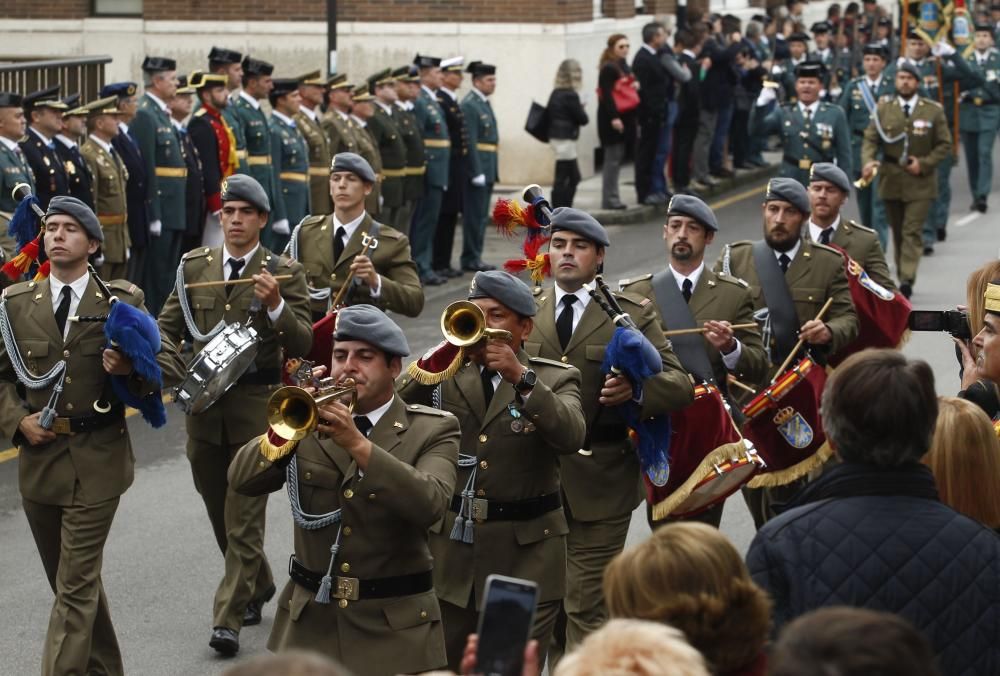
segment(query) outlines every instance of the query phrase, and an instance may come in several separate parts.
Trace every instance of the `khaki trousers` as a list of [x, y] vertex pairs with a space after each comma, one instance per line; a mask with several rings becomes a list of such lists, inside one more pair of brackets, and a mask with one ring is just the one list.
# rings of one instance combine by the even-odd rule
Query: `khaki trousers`
[[22, 504], [49, 582], [55, 594], [43, 653], [41, 673], [45, 676], [68, 674], [98, 674], [115, 676], [125, 673], [101, 578], [103, 551], [119, 502], [117, 497], [94, 505], [76, 504], [68, 506], [45, 505], [22, 498]]
[[932, 199], [907, 201], [899, 200], [884, 200], [884, 206], [892, 234], [895, 262], [898, 282], [914, 284], [916, 280], [917, 270], [923, 250], [923, 227], [932, 204]]

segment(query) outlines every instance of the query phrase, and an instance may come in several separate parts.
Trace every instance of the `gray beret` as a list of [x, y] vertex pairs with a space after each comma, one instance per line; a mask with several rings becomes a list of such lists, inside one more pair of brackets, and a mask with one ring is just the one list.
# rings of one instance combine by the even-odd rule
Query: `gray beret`
[[790, 203], [803, 214], [810, 214], [811, 208], [808, 193], [801, 183], [794, 179], [788, 178], [773, 178], [768, 183], [764, 201], [785, 201]]
[[334, 340], [356, 340], [364, 342], [390, 355], [405, 357], [409, 355], [410, 351], [405, 335], [400, 327], [382, 311], [371, 305], [361, 304], [342, 308], [337, 315], [334, 334]]
[[908, 73], [918, 80], [918, 83], [922, 82], [922, 77], [915, 64], [911, 61], [904, 59], [900, 59], [897, 64], [897, 72], [904, 72]]
[[223, 180], [221, 187], [221, 202], [236, 201], [246, 201], [261, 211], [270, 212], [271, 210], [268, 196], [258, 181], [250, 176], [243, 174], [234, 174]]
[[850, 193], [850, 182], [848, 177], [844, 171], [835, 164], [827, 162], [822, 162], [813, 164], [810, 169], [810, 183], [814, 181], [826, 181], [834, 185], [844, 192]]
[[558, 207], [552, 211], [551, 222], [551, 232], [562, 230], [570, 231], [587, 238], [604, 247], [610, 246], [610, 240], [604, 227], [592, 216], [581, 210], [569, 207]]
[[504, 271], [496, 270], [477, 272], [470, 285], [468, 299], [473, 300], [479, 298], [493, 298], [521, 316], [534, 316], [536, 312], [536, 304], [530, 289], [525, 283], [516, 277]]
[[370, 164], [362, 157], [356, 153], [346, 152], [335, 154], [331, 167], [331, 172], [340, 172], [347, 171], [355, 174], [368, 183], [376, 183], [376, 176]]
[[80, 200], [70, 196], [54, 196], [49, 203], [46, 217], [58, 214], [68, 215], [77, 221], [86, 231], [90, 238], [103, 242], [104, 236], [100, 223], [93, 210]]
[[680, 195], [675, 195], [671, 198], [667, 208], [667, 215], [684, 215], [694, 219], [711, 231], [719, 231], [718, 224], [713, 211], [699, 198], [689, 195]]

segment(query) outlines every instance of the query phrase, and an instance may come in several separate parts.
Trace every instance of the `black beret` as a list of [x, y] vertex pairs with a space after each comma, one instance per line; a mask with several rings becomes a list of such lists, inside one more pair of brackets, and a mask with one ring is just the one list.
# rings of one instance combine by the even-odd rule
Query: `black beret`
[[175, 60], [166, 57], [146, 56], [141, 66], [142, 70], [147, 73], [154, 73], [168, 71], [174, 71], [177, 69]]
[[245, 76], [271, 76], [275, 67], [271, 64], [264, 61], [252, 58], [249, 55], [244, 58], [242, 63]]
[[331, 165], [331, 172], [342, 172], [347, 171], [355, 174], [368, 183], [375, 183], [377, 177], [370, 164], [362, 157], [356, 153], [348, 152], [343, 152], [335, 155]]
[[694, 196], [679, 194], [673, 196], [668, 203], [667, 212], [668, 216], [678, 214], [688, 216], [699, 222], [706, 228], [714, 232], [719, 231], [717, 220], [711, 208], [700, 199]]
[[133, 82], [119, 82], [115, 83], [107, 84], [101, 88], [99, 95], [101, 97], [111, 96], [126, 97], [134, 96], [137, 92], [137, 84]]
[[20, 107], [23, 101], [22, 96], [18, 94], [9, 92], [0, 92], [0, 108], [7, 107]]
[[534, 316], [536, 312], [536, 303], [529, 287], [521, 280], [502, 270], [478, 271], [470, 284], [468, 296], [469, 300], [488, 297], [496, 300], [511, 310], [522, 316]]
[[795, 42], [808, 43], [810, 38], [806, 33], [802, 32], [794, 32], [786, 38], [786, 42]]
[[789, 178], [773, 178], [768, 182], [764, 202], [777, 201], [784, 201], [789, 203], [804, 214], [809, 214], [811, 210], [810, 203], [807, 191], [797, 180]]
[[441, 67], [441, 59], [437, 57], [428, 56], [417, 54], [414, 59], [413, 64], [421, 68]]
[[811, 28], [811, 32], [815, 34], [829, 33], [833, 29], [830, 23], [826, 21], [821, 21], [813, 24]]
[[825, 75], [827, 70], [823, 63], [816, 61], [806, 61], [796, 65], [794, 74], [796, 78], [807, 77], [822, 79]]
[[46, 214], [46, 218], [58, 214], [68, 215], [79, 223], [85, 230], [90, 238], [103, 242], [104, 235], [99, 221], [93, 210], [80, 200], [72, 196], [57, 195], [50, 200]]
[[276, 78], [272, 80], [273, 84], [273, 88], [269, 95], [269, 100], [275, 100], [279, 97], [290, 94], [298, 90], [300, 80], [296, 78]]
[[243, 57], [241, 53], [230, 49], [212, 46], [208, 58], [209, 62], [213, 63], [228, 64], [235, 64], [240, 63]]
[[558, 207], [552, 211], [551, 224], [551, 232], [562, 230], [571, 231], [593, 241], [598, 244], [607, 247], [611, 245], [606, 229], [592, 216], [581, 210], [569, 207]]
[[867, 43], [862, 50], [863, 55], [875, 55], [879, 56], [885, 60], [888, 58], [888, 51], [886, 47], [879, 43]]
[[826, 181], [832, 183], [841, 190], [846, 193], [850, 193], [850, 182], [848, 176], [841, 168], [834, 164], [829, 162], [819, 162], [812, 165], [810, 169], [810, 183], [816, 181]]
[[246, 201], [261, 211], [270, 212], [271, 208], [268, 196], [259, 182], [252, 177], [244, 174], [234, 174], [223, 180], [221, 187], [221, 202], [236, 201]]
[[905, 72], [911, 75], [919, 81], [921, 81], [922, 77], [916, 65], [911, 61], [904, 59], [900, 59], [897, 64], [896, 73]]
[[496, 71], [496, 65], [486, 64], [480, 61], [472, 61], [468, 66], [466, 70], [474, 77], [480, 77], [490, 75], [495, 75]]
[[404, 333], [400, 327], [381, 310], [369, 304], [360, 304], [342, 308], [337, 314], [334, 333], [334, 340], [355, 340], [364, 342], [390, 355], [404, 357], [411, 353]]
[[994, 27], [987, 23], [977, 23], [975, 26], [975, 32], [988, 32], [992, 34], [994, 31]]

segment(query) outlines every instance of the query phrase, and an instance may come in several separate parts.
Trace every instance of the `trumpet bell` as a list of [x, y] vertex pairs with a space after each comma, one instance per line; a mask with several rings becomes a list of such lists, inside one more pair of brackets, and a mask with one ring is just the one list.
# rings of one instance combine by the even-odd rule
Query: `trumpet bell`
[[320, 421], [318, 407], [325, 402], [350, 396], [350, 400], [347, 406], [352, 413], [357, 403], [357, 394], [356, 383], [351, 379], [347, 379], [341, 383], [319, 391], [315, 395], [298, 386], [285, 386], [274, 392], [269, 399], [266, 410], [268, 424], [276, 434], [290, 441], [298, 441], [307, 436], [316, 429]]
[[441, 331], [448, 343], [462, 348], [472, 346], [484, 339], [498, 340], [510, 343], [513, 338], [511, 332], [501, 329], [487, 328], [485, 314], [479, 306], [469, 301], [460, 300], [452, 303], [447, 306], [441, 316]]

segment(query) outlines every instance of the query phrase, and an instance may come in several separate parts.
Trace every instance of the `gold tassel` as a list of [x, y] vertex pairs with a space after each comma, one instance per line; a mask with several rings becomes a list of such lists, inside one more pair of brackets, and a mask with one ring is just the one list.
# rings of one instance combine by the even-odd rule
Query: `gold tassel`
[[288, 441], [278, 446], [274, 445], [268, 437], [268, 432], [259, 437], [259, 452], [269, 461], [274, 463], [288, 455], [296, 446], [298, 442], [294, 440]]
[[657, 521], [667, 518], [683, 504], [707, 475], [714, 472], [714, 467], [731, 459], [741, 458], [745, 456], [747, 451], [744, 441], [740, 439], [739, 441], [723, 445], [705, 456], [687, 480], [671, 494], [652, 507], [652, 520]]
[[833, 456], [833, 451], [827, 440], [813, 455], [788, 468], [760, 474], [748, 483], [747, 487], [753, 489], [775, 487], [785, 485], [799, 479], [813, 470], [818, 468]]
[[440, 372], [431, 372], [423, 369], [419, 366], [417, 361], [412, 362], [407, 369], [407, 373], [417, 382], [422, 385], [436, 385], [454, 376], [461, 366], [464, 360], [464, 348], [459, 350], [455, 357], [446, 369]]

